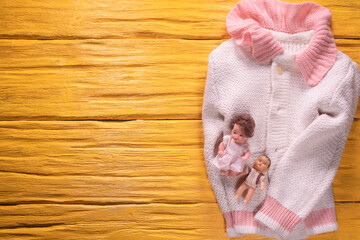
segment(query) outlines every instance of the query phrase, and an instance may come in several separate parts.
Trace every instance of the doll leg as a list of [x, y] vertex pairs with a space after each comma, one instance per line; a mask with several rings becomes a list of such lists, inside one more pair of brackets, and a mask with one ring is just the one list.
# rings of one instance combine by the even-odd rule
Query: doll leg
[[251, 187], [249, 187], [248, 191], [245, 198], [244, 203], [247, 204], [251, 199], [255, 191], [255, 188]]
[[236, 198], [237, 198], [241, 197], [244, 191], [250, 187], [245, 183], [242, 183], [238, 189], [236, 193]]

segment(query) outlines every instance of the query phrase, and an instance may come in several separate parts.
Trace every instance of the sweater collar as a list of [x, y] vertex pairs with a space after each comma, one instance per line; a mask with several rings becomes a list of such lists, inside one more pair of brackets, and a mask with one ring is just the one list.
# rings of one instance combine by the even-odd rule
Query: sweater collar
[[311, 2], [299, 3], [292, 3], [282, 2], [278, 0], [242, 0], [236, 4], [227, 17], [226, 24], [228, 32], [239, 46], [249, 46], [252, 50], [252, 56], [260, 63], [265, 63], [284, 52], [283, 48], [269, 30], [283, 32], [292, 34], [312, 30], [314, 31], [314, 35], [309, 45], [302, 51], [293, 56], [304, 78], [310, 86], [315, 86], [320, 82], [335, 62], [337, 50], [330, 26], [331, 18], [331, 12], [327, 8]]

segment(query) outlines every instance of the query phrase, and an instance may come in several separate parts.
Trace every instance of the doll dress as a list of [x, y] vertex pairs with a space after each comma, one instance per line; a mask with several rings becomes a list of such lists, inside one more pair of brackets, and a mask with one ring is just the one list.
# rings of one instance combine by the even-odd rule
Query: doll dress
[[224, 135], [223, 141], [226, 146], [223, 156], [221, 158], [218, 154], [214, 159], [214, 164], [218, 169], [227, 171], [231, 170], [238, 173], [239, 172], [243, 172], [246, 161], [242, 160], [242, 155], [247, 151], [249, 147], [247, 142], [243, 143], [245, 144], [240, 144], [236, 143], [230, 135], [226, 135], [225, 137]]

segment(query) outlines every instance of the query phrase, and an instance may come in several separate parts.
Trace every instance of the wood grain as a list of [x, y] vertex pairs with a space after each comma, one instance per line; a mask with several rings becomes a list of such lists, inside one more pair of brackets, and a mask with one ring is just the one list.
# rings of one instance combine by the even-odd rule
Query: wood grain
[[[229, 37], [225, 27], [226, 15], [237, 2], [232, 0], [179, 0], [175, 1], [163, 0], [80, 0], [76, 1], [2, 0], [0, 9], [0, 239], [38, 240], [43, 239], [114, 239], [139, 240], [143, 239], [164, 240], [227, 239], [224, 222], [207, 177], [203, 154], [203, 143], [201, 109], [209, 53]], [[315, 240], [356, 240], [360, 234], [360, 166], [357, 160], [360, 153], [360, 105], [344, 150], [340, 166], [333, 185], [339, 231], [310, 237]], [[338, 48], [355, 61], [360, 63], [360, 2], [355, 0], [313, 0], [333, 11], [332, 28]], [[258, 235], [248, 235], [238, 239], [264, 240], [268, 239]], [[304, 2], [308, 0], [287, 0], [287, 2]]]
[[[200, 119], [204, 87], [209, 53], [221, 43], [221, 41], [183, 40], [140, 39], [138, 40], [53, 40], [49, 41], [27, 40], [0, 40], [0, 74], [1, 78], [0, 99], [0, 120], [50, 120], [115, 119], [119, 120], [136, 119]], [[356, 61], [360, 62], [360, 40], [344, 40], [336, 40], [339, 50], [343, 51]], [[360, 117], [359, 108], [355, 117]]]
[[[137, 38], [147, 38], [206, 39], [222, 39], [228, 35], [226, 30], [225, 23], [227, 15], [237, 1], [232, 0], [218, 1], [199, 0], [201, 1], [183, 0], [172, 1], [166, 0], [159, 0], [155, 1], [147, 0], [128, 1], [124, 0], [105, 0], [89, 1], [85, 0], [73, 1], [64, 0], [47, 2], [42, 1], [11, 0], [13, 1], [3, 1], [0, 11], [0, 25], [2, 30], [0, 38], [15, 39], [76, 39]], [[360, 34], [358, 23], [360, 19], [360, 7], [358, 1], [354, 0], [313, 0], [317, 3], [329, 8], [333, 14], [332, 29], [336, 38], [357, 38]], [[306, 0], [290, 0], [287, 2], [306, 2]]]
[[[0, 121], [0, 170], [0, 181], [3, 185], [4, 192], [0, 192], [0, 197], [2, 204], [14, 204], [44, 201], [53, 203], [83, 202], [87, 204], [134, 203], [148, 203], [159, 202], [170, 203], [179, 202], [183, 203], [216, 202], [214, 197], [206, 173], [203, 152], [202, 126], [200, 120], [181, 121], [173, 120], [160, 121], [86, 122], [66, 121], [62, 122], [52, 121]], [[359, 154], [360, 144], [359, 134], [360, 128], [360, 121], [356, 120], [353, 125], [334, 184], [335, 201], [360, 201], [360, 178], [357, 173], [360, 167], [352, 158]]]
[[[51, 239], [55, 236], [59, 239], [124, 239], [128, 240], [149, 239], [227, 239], [225, 232], [225, 226], [223, 218], [216, 203], [178, 204], [164, 204], [154, 203], [139, 205], [128, 204], [100, 206], [102, 205], [64, 204], [21, 204], [14, 206], [0, 206], [0, 225], [4, 227], [0, 228], [0, 239], [12, 239], [11, 237], [16, 236], [22, 239]], [[355, 239], [360, 233], [360, 229], [352, 227], [359, 224], [360, 212], [359, 204], [351, 203], [337, 203], [336, 212], [339, 223], [339, 231], [310, 237], [309, 239], [325, 240], [342, 239]], [[239, 239], [264, 240], [268, 238], [257, 235], [248, 235]]]

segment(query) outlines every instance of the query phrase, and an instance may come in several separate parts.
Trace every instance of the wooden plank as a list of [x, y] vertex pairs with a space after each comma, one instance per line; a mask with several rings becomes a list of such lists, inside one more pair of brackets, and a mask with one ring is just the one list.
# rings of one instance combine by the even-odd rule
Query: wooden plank
[[[0, 90], [0, 111], [2, 120], [19, 119], [121, 119], [146, 118], [200, 118], [204, 83], [206, 73], [208, 53], [221, 42], [217, 41], [153, 40], [100, 40], [78, 41], [5, 41], [0, 41], [5, 51], [0, 52], [0, 58], [7, 61], [0, 61], [0, 72], [2, 84]], [[139, 44], [144, 47], [138, 49]]]
[[[202, 202], [216, 202], [206, 174], [206, 170], [203, 157], [203, 147], [202, 126], [200, 120], [186, 121], [162, 121], [93, 122], [89, 121], [78, 122], [72, 121], [57, 122], [53, 121], [0, 121], [0, 181], [3, 186], [0, 192], [0, 199], [3, 204], [12, 204], [41, 202], [54, 203], [100, 203], [104, 204], [125, 203], [148, 203], [159, 202], [170, 203], [185, 202], [189, 203]], [[334, 184], [335, 201], [360, 201], [360, 179], [359, 174], [360, 166], [355, 159], [360, 155], [360, 120], [356, 120], [353, 125]]]
[[[228, 36], [225, 25], [226, 17], [231, 9], [237, 2], [232, 0], [220, 1], [202, 0], [198, 1], [184, 0], [173, 1], [167, 0], [152, 1], [148, 0], [128, 1], [124, 0], [72, 1], [61, 0], [57, 1], [36, 1], [14, 0], [12, 1], [3, 1], [0, 10], [0, 26], [2, 30], [0, 38], [21, 39], [57, 39], [120, 38], [166, 38], [189, 39], [222, 39]], [[325, 0], [315, 0], [313, 1], [330, 9], [333, 14], [332, 24], [334, 36], [344, 38], [358, 38], [360, 34], [358, 23], [360, 19], [359, 3], [355, 0], [335, 0], [331, 1]], [[306, 0], [290, 0], [287, 2], [306, 2]]]
[[[119, 239], [136, 240], [145, 238], [161, 240], [170, 239], [227, 239], [225, 232], [225, 226], [223, 218], [216, 203], [198, 203], [196, 204], [159, 204], [96, 206], [66, 204], [68, 205], [48, 204], [23, 204], [15, 206], [0, 206], [0, 227], [0, 235], [1, 239], [45, 239], [67, 239], [90, 239]], [[313, 236], [308, 239], [326, 240], [335, 239], [355, 239], [360, 233], [359, 225], [360, 221], [360, 203], [336, 203], [336, 209], [339, 231]], [[266, 240], [266, 238], [259, 235], [247, 235], [240, 239]]]
[[[176, 202], [181, 200], [190, 202], [199, 201], [215, 201], [208, 182], [202, 158], [200, 121], [180, 122], [180, 125], [169, 124], [165, 121], [155, 121], [152, 129], [146, 126], [150, 123], [144, 121], [122, 122], [16, 122], [0, 122], [0, 146], [1, 166], [0, 181], [5, 186], [6, 191], [0, 193], [1, 201], [10, 202], [43, 200], [50, 201], [65, 201], [136, 202]], [[189, 126], [194, 130], [182, 134], [181, 139], [172, 135], [181, 132]], [[186, 171], [186, 166], [195, 169]], [[162, 154], [167, 158], [162, 160]], [[197, 156], [197, 161], [192, 158]], [[179, 165], [179, 160], [184, 162]]]
[[[66, 120], [101, 119], [200, 119], [204, 87], [209, 53], [221, 43], [221, 41], [191, 41], [183, 40], [140, 39], [136, 40], [54, 40], [50, 41], [26, 40], [0, 40], [0, 83], [0, 120]], [[360, 40], [343, 40], [336, 40], [338, 47], [356, 61], [360, 63]], [[360, 109], [356, 116], [360, 117]]]

